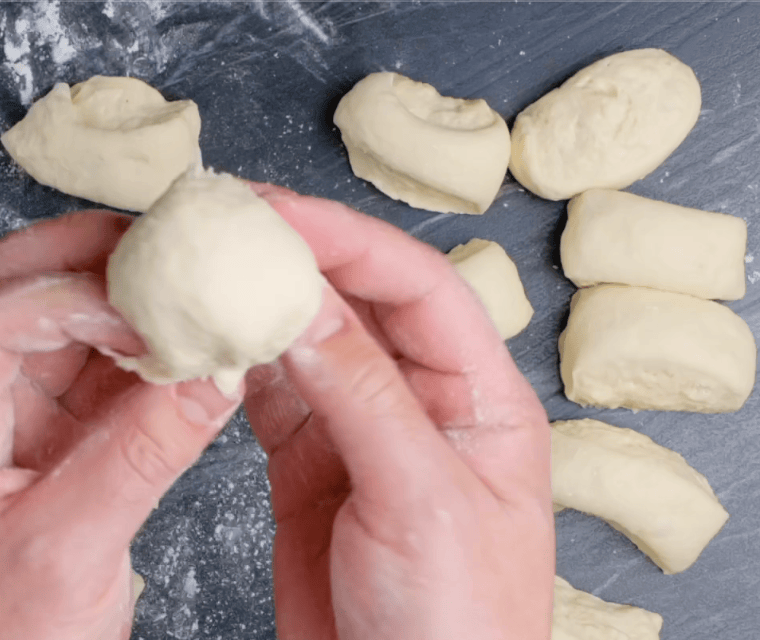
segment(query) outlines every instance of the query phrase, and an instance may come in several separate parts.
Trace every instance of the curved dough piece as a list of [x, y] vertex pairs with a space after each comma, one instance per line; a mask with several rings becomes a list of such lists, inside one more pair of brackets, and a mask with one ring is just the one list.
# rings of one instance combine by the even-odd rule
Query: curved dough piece
[[2, 136], [2, 142], [13, 158], [39, 182], [69, 194], [118, 208], [137, 211], [146, 211], [181, 173], [200, 162], [199, 136], [200, 120], [197, 105], [189, 100], [167, 102], [157, 90], [136, 78], [95, 76], [70, 88], [64, 83], [56, 84], [49, 94], [31, 106], [27, 116]]
[[109, 299], [147, 343], [150, 353], [140, 358], [120, 358], [119, 366], [136, 371], [146, 380], [159, 384], [212, 376], [221, 390], [232, 394], [250, 366], [273, 361], [306, 329], [321, 305], [324, 282], [308, 244], [262, 199], [255, 195], [248, 184], [232, 176], [208, 172], [180, 177], [149, 211], [134, 222], [110, 257], [107, 271]]
[[755, 379], [756, 349], [753, 336], [745, 322], [728, 308], [718, 303], [680, 294], [639, 287], [600, 285], [578, 291], [573, 297], [567, 326], [559, 338], [560, 368], [566, 396], [579, 404], [599, 407], [691, 411], [710, 413], [737, 411], [751, 394]]
[[729, 518], [703, 475], [689, 466], [679, 454], [657, 444], [648, 437], [633, 430], [612, 426], [594, 419], [553, 422], [552, 427], [552, 483], [553, 499], [556, 506], [575, 509], [601, 518], [626, 535], [667, 574], [678, 573], [690, 567]]
[[555, 579], [554, 596], [553, 623], [551, 640], [658, 640], [663, 621], [660, 615], [637, 607], [610, 603], [585, 592], [575, 589], [565, 580], [556, 575]]
[[745, 296], [745, 261], [747, 226], [742, 219], [724, 214], [696, 210], [617, 191], [593, 189], [573, 198], [568, 205], [568, 222], [561, 238], [561, 261], [565, 275], [579, 287], [603, 283], [616, 283], [649, 287], [684, 293], [707, 299], [735, 300]]
[[513, 148], [510, 171], [521, 184], [539, 196], [552, 200], [566, 199], [592, 188], [624, 188], [653, 171], [680, 145], [696, 122], [701, 108], [700, 86], [692, 70], [667, 52], [657, 49], [640, 49], [615, 54], [600, 60], [578, 72], [558, 88], [548, 93], [518, 115], [512, 133]]
[[503, 340], [513, 337], [522, 331], [529, 323], [534, 311], [526, 295], [516, 267], [505, 251], [498, 243], [481, 239], [472, 239], [468, 243], [457, 246], [448, 253], [448, 257], [460, 274], [477, 293]]
[[132, 570], [132, 588], [133, 600], [137, 601], [144, 590], [145, 586], [145, 582], [143, 578], [138, 574]]
[[333, 120], [340, 129], [354, 174], [369, 181], [385, 194], [419, 208], [435, 211], [476, 214], [484, 212], [493, 201], [505, 177], [510, 155], [510, 139], [506, 122], [482, 100], [467, 100], [441, 96], [431, 85], [414, 81], [396, 73], [385, 72], [371, 74], [359, 82], [341, 99]]

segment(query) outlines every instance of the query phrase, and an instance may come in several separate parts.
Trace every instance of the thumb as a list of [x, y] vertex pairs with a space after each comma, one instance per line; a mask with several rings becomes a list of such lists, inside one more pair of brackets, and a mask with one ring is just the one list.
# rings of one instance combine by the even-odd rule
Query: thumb
[[196, 380], [162, 387], [142, 383], [116, 400], [98, 423], [91, 426], [91, 433], [71, 454], [13, 502], [5, 515], [13, 517], [22, 540], [33, 540], [41, 535], [54, 542], [57, 564], [65, 564], [65, 575], [86, 578], [115, 566], [121, 561], [124, 551], [157, 502], [182, 472], [190, 466], [226, 423], [240, 402], [242, 387], [233, 398], [224, 397], [211, 381]]
[[346, 465], [354, 491], [371, 497], [372, 502], [393, 505], [401, 494], [410, 498], [410, 488], [414, 488], [422, 500], [431, 486], [450, 465], [460, 467], [461, 463], [430, 420], [407, 385], [395, 362], [368, 333], [348, 304], [329, 285], [325, 288], [321, 311], [304, 335], [300, 337], [282, 359], [297, 390], [316, 415], [324, 419], [328, 433]]

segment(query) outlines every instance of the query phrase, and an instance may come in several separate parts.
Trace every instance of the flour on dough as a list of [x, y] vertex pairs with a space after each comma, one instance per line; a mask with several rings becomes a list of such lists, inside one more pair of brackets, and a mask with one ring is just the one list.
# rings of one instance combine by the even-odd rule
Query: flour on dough
[[476, 214], [483, 213], [492, 203], [505, 177], [510, 155], [510, 136], [505, 120], [482, 100], [467, 100], [441, 96], [431, 85], [415, 81], [395, 73], [371, 73], [343, 97], [335, 111], [334, 121], [341, 131], [353, 172], [359, 177], [371, 182], [384, 194], [419, 208], [433, 211]]
[[199, 134], [200, 118], [196, 104], [189, 100], [167, 102], [158, 91], [137, 78], [96, 76], [70, 88], [66, 83], [59, 83], [43, 98], [33, 104], [25, 118], [2, 135], [2, 142], [13, 158], [37, 181], [69, 194], [121, 209], [146, 211], [179, 175], [200, 162]]
[[134, 222], [111, 255], [107, 270], [109, 301], [141, 335], [149, 348], [149, 355], [137, 358], [120, 358], [119, 365], [136, 371], [149, 382], [168, 383], [212, 375], [222, 391], [232, 393], [249, 367], [275, 360], [307, 327], [320, 308], [324, 281], [309, 246], [264, 200], [255, 195], [248, 184], [229, 175], [208, 171], [182, 176], [148, 211]]

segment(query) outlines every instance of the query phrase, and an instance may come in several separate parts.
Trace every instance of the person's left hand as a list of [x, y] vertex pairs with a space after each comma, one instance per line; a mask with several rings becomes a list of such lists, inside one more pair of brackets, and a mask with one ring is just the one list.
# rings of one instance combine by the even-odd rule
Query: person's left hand
[[72, 214], [36, 225], [0, 240], [0, 636], [5, 640], [128, 640], [134, 607], [128, 545], [161, 496], [219, 432], [241, 400], [222, 396], [211, 382], [192, 382], [160, 387], [142, 383], [136, 375], [120, 371], [105, 353], [140, 354], [144, 348], [139, 338], [107, 303], [104, 276], [107, 257], [131, 222], [131, 216], [101, 211]]

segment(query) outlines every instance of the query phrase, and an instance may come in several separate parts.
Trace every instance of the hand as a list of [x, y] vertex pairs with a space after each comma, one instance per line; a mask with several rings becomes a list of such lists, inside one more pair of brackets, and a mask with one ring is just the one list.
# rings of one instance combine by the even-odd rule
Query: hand
[[240, 400], [224, 398], [210, 382], [194, 382], [158, 387], [142, 383], [136, 376], [119, 370], [105, 353], [140, 354], [144, 345], [107, 302], [104, 282], [105, 260], [131, 221], [131, 217], [107, 212], [84, 212], [38, 224], [0, 240], [0, 636], [4, 640], [125, 640], [129, 637], [133, 608], [128, 544], [164, 492], [197, 457], [231, 415]]
[[438, 252], [389, 225], [332, 202], [300, 196], [269, 184], [253, 186], [307, 240], [329, 282], [318, 318], [278, 364], [253, 369], [247, 376], [246, 406], [253, 428], [270, 457], [269, 472], [276, 523], [274, 579], [278, 637], [282, 640], [546, 640], [550, 635], [554, 563], [554, 539], [550, 481], [550, 436], [546, 415], [473, 293]]

